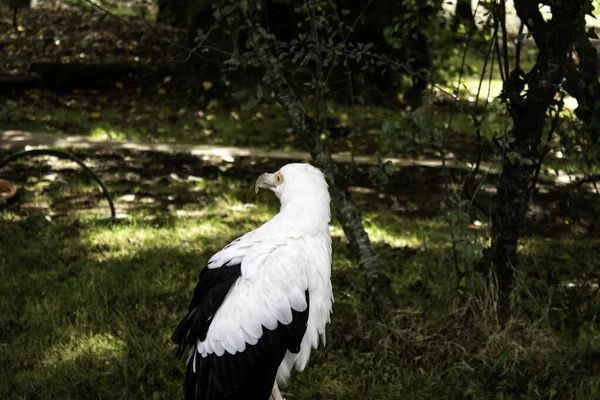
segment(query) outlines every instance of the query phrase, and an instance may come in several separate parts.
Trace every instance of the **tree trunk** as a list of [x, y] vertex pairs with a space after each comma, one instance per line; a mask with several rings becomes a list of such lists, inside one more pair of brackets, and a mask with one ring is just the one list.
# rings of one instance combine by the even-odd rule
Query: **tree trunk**
[[356, 259], [365, 277], [367, 289], [372, 300], [378, 311], [388, 310], [397, 303], [391, 286], [391, 282], [378, 258], [364, 229], [360, 213], [353, 201], [349, 192], [346, 180], [333, 160], [329, 149], [320, 138], [320, 131], [317, 127], [314, 120], [308, 115], [301, 101], [286, 79], [280, 62], [274, 54], [267, 40], [258, 30], [260, 15], [248, 5], [248, 14], [252, 20], [246, 22], [250, 28], [250, 47], [260, 59], [260, 67], [266, 69], [263, 80], [273, 89], [276, 99], [283, 107], [291, 118], [294, 129], [302, 140], [307, 151], [311, 154], [314, 164], [324, 173], [329, 185], [329, 189], [337, 211], [337, 215], [347, 238], [352, 252]]
[[190, 0], [158, 0], [158, 10], [156, 22], [176, 27], [186, 27], [187, 23], [187, 11]]
[[364, 229], [360, 213], [353, 201], [348, 189], [347, 181], [333, 160], [329, 148], [321, 141], [318, 129], [313, 119], [308, 116], [298, 98], [288, 83], [280, 75], [275, 90], [275, 97], [291, 118], [294, 127], [305, 143], [305, 147], [310, 153], [315, 165], [323, 171], [329, 184], [329, 188], [336, 208], [338, 217], [353, 253], [364, 275], [368, 292], [375, 304], [381, 309], [387, 309], [395, 304], [395, 296], [391, 288], [391, 283], [373, 248], [367, 233]]
[[[596, 49], [590, 41], [587, 33], [584, 30], [575, 45], [575, 51], [571, 59], [567, 75], [566, 88], [567, 92], [575, 98], [578, 103], [578, 107], [575, 112], [578, 118], [585, 123], [593, 145], [600, 143], [600, 103], [597, 102], [600, 97], [600, 86], [598, 66], [598, 55]], [[579, 24], [585, 27], [585, 21], [584, 16], [580, 16]], [[596, 156], [600, 159], [600, 153]]]
[[[553, 19], [545, 22], [538, 8], [538, 2], [534, 0], [515, 0], [518, 17], [525, 23], [535, 39], [539, 52], [535, 67], [527, 74], [515, 68], [504, 83], [504, 93], [513, 122], [511, 134], [513, 139], [507, 150], [496, 198], [498, 209], [492, 220], [492, 243], [485, 253], [483, 263], [483, 270], [490, 278], [487, 283], [493, 286], [498, 296], [497, 310], [501, 321], [505, 321], [510, 312], [509, 298], [513, 283], [514, 269], [517, 264], [517, 247], [524, 230], [535, 166], [540, 157], [539, 150], [549, 107], [553, 104], [565, 74], [570, 52], [585, 25], [581, 26], [580, 19], [584, 14], [583, 3], [566, 0], [556, 3], [552, 8]], [[527, 93], [522, 94], [527, 85]]]
[[475, 26], [475, 22], [473, 13], [471, 5], [471, 0], [457, 0], [456, 8], [454, 18], [452, 22], [452, 29], [454, 33], [458, 32], [459, 27], [461, 24], [465, 26], [466, 32], [470, 32]]

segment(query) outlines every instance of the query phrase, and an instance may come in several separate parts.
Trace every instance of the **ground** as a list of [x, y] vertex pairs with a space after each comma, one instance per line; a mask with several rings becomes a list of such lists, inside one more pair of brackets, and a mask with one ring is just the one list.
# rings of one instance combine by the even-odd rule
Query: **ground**
[[[457, 197], [476, 136], [470, 121], [468, 91], [458, 110], [443, 102], [425, 114], [442, 130], [451, 114], [454, 122], [448, 129], [451, 167], [442, 168], [439, 153], [421, 141], [395, 152], [400, 161], [386, 184], [369, 179], [369, 161], [382, 144], [382, 125], [397, 121], [410, 138], [413, 113], [370, 106], [354, 108], [331, 104], [332, 127], [324, 138], [337, 154], [363, 156], [358, 164], [340, 163], [350, 178], [352, 194], [363, 215], [364, 224], [391, 280], [401, 308], [382, 314], [373, 308], [340, 226], [334, 218], [332, 230], [334, 252], [333, 279], [335, 302], [325, 348], [315, 351], [306, 371], [296, 375], [284, 393], [287, 399], [596, 399], [600, 397], [598, 290], [600, 215], [593, 186], [568, 182], [584, 169], [576, 161], [551, 153], [549, 166], [532, 198], [529, 226], [521, 245], [512, 319], [502, 328], [477, 295], [482, 285], [469, 254], [477, 257], [488, 242], [489, 217], [471, 206], [467, 214], [445, 213], [441, 204], [448, 201], [446, 187]], [[105, 181], [122, 217], [112, 222], [107, 204], [96, 184], [74, 163], [50, 157], [27, 158], [0, 168], [0, 177], [18, 185], [18, 198], [0, 206], [0, 377], [0, 399], [82, 399], [180, 398], [184, 365], [168, 338], [185, 311], [198, 274], [208, 258], [231, 240], [263, 223], [277, 212], [277, 200], [269, 193], [253, 193], [255, 177], [295, 160], [270, 157], [193, 155], [186, 150], [171, 152], [141, 150], [135, 145], [71, 149]], [[302, 148], [282, 111], [274, 103], [247, 109], [211, 98], [212, 82], [207, 80], [199, 97], [182, 94], [167, 71], [147, 86], [124, 82], [108, 90], [68, 93], [34, 90], [15, 96], [0, 95], [0, 128], [52, 133], [67, 141], [72, 134], [121, 144], [137, 141], [152, 144], [254, 146], [286, 152]], [[169, 55], [156, 37], [167, 33], [176, 44], [183, 32], [136, 22], [133, 28], [72, 2], [40, 1], [43, 8], [22, 13], [21, 30], [14, 31], [9, 17], [1, 20], [2, 43], [12, 50], [2, 65], [2, 74], [26, 72], [29, 51], [39, 51], [40, 57], [97, 60], [100, 55], [156, 64]], [[489, 180], [479, 189], [481, 202], [491, 208], [498, 169], [497, 148], [486, 143], [484, 158]], [[449, 226], [460, 226], [460, 249], [469, 280], [456, 282]], [[505, 124], [502, 114], [492, 112], [483, 133], [489, 138]], [[135, 13], [135, 0], [111, 9], [126, 17]], [[69, 42], [75, 27], [88, 44], [81, 49]], [[29, 47], [41, 33], [47, 47]], [[0, 160], [11, 153], [3, 138]], [[420, 161], [416, 166], [400, 163], [408, 160]], [[67, 7], [62, 15], [52, 7]]]
[[[184, 364], [176, 359], [168, 337], [184, 311], [196, 278], [204, 262], [227, 242], [264, 222], [277, 211], [276, 199], [267, 193], [253, 194], [253, 181], [261, 172], [277, 170], [282, 160], [240, 158], [227, 162], [181, 154], [107, 150], [76, 153], [100, 174], [116, 199], [117, 209], [127, 217], [114, 223], [107, 219], [108, 208], [97, 187], [75, 163], [42, 157], [7, 165], [1, 175], [20, 185], [20, 197], [2, 209], [0, 239], [4, 249], [0, 259], [2, 317], [0, 334], [1, 396], [5, 398], [79, 398], [86, 392], [97, 398], [177, 398]], [[564, 288], [531, 286], [539, 265], [553, 278], [578, 282], [585, 274], [599, 269], [593, 250], [600, 244], [596, 234], [578, 234], [575, 226], [552, 220], [555, 231], [542, 222], [524, 243], [520, 294], [551, 292], [557, 298], [549, 304], [524, 303], [522, 313], [542, 318], [536, 327], [516, 318], [510, 328], [486, 332], [485, 326], [471, 326], [467, 315], [479, 312], [477, 305], [457, 294], [448, 261], [449, 237], [445, 222], [437, 217], [441, 179], [439, 169], [403, 169], [392, 181], [400, 207], [393, 208], [387, 194], [379, 193], [358, 170], [354, 175], [356, 200], [364, 215], [364, 223], [393, 281], [403, 308], [384, 318], [384, 324], [372, 313], [361, 276], [352, 262], [340, 227], [334, 222], [334, 288], [336, 300], [326, 348], [315, 352], [306, 372], [298, 375], [286, 393], [287, 398], [394, 398], [400, 392], [407, 398], [492, 398], [495, 390], [536, 398], [535, 392], [547, 395], [569, 387], [569, 398], [594, 398], [598, 389], [597, 373], [590, 358], [598, 349], [598, 337], [584, 304], [572, 322], [559, 312], [562, 303], [579, 299]], [[484, 240], [484, 230], [471, 223], [474, 241]], [[577, 329], [576, 341], [563, 336], [571, 329]]]

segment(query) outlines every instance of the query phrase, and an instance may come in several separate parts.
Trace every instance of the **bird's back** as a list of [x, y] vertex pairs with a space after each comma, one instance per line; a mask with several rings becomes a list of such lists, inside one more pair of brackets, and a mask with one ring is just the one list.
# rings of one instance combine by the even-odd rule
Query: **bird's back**
[[329, 197], [325, 178], [319, 170], [307, 164], [288, 164], [273, 174], [263, 174], [257, 179], [256, 188], [268, 188], [276, 194], [281, 203], [280, 212], [261, 227], [235, 240], [213, 256], [202, 271], [186, 316], [175, 330], [171, 340], [179, 346], [178, 355], [190, 346], [185, 383], [186, 399], [192, 400], [207, 399], [268, 399], [276, 381], [284, 383], [289, 376], [292, 366], [301, 371], [306, 366], [311, 350], [325, 340], [325, 327], [328, 323], [333, 299], [330, 280], [331, 272], [331, 242], [328, 224], [330, 220]]
[[[182, 349], [189, 345], [191, 349], [186, 379], [186, 399], [268, 399], [280, 366], [287, 352], [298, 354], [296, 365], [301, 370], [307, 363], [311, 347], [316, 347], [325, 330], [331, 305], [330, 266], [331, 251], [329, 234], [315, 237], [257, 240], [255, 236], [251, 243], [235, 241], [211, 259], [212, 263], [202, 271], [188, 313], [173, 335], [173, 340]], [[285, 366], [277, 377], [284, 382], [290, 375]], [[248, 397], [251, 392], [255, 397]]]

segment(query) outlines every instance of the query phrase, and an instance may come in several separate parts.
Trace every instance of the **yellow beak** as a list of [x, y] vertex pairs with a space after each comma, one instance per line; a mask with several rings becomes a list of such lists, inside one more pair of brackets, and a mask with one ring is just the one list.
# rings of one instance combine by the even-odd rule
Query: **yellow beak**
[[256, 181], [255, 186], [255, 193], [258, 193], [258, 190], [262, 188], [263, 189], [273, 189], [276, 185], [274, 177], [274, 174], [264, 173], [264, 174], [260, 175]]

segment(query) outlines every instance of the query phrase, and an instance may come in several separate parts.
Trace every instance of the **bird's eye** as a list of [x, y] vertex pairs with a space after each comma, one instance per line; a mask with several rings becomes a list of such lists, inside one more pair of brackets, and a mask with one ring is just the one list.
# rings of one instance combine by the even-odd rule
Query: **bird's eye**
[[284, 179], [283, 180], [283, 176], [279, 173], [277, 173], [274, 175], [275, 183], [278, 185], [282, 183]]

